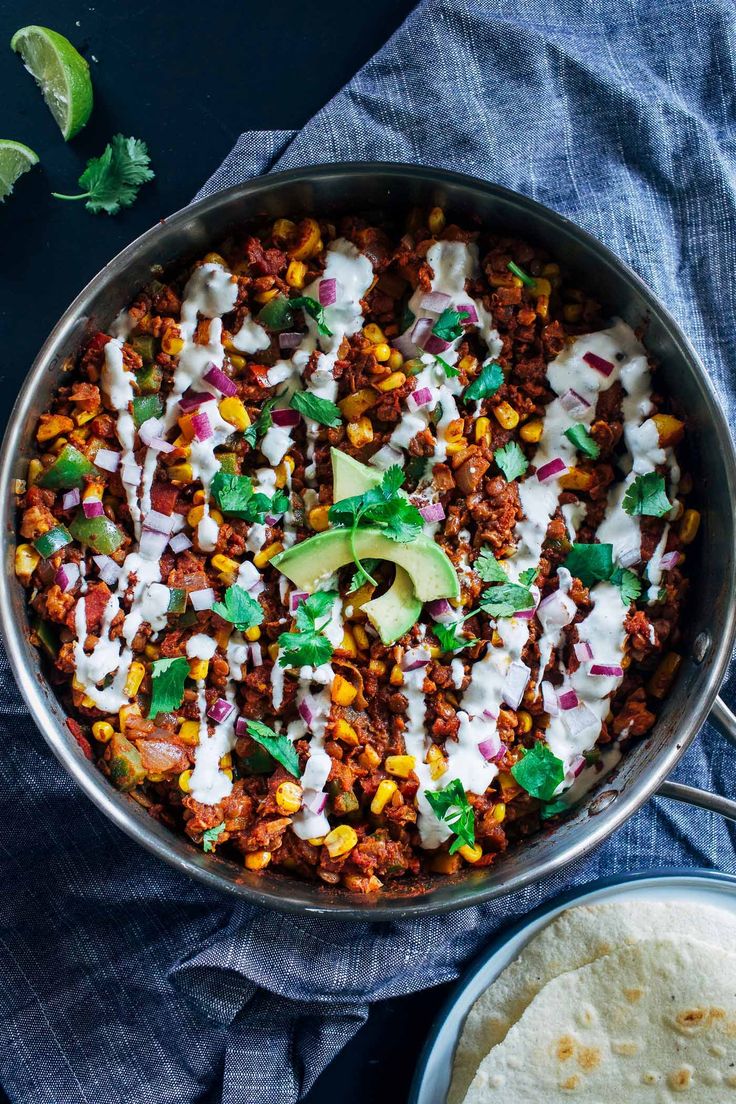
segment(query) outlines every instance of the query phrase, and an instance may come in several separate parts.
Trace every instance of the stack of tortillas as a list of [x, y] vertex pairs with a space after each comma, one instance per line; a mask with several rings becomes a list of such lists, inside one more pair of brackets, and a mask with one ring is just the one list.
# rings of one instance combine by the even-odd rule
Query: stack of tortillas
[[687, 1100], [688, 1104], [736, 1104], [736, 916], [717, 907], [674, 900], [629, 899], [623, 902], [569, 909], [535, 936], [477, 1001], [468, 1014], [456, 1052], [448, 1104], [559, 1104], [573, 1100], [594, 1104], [665, 1104]]

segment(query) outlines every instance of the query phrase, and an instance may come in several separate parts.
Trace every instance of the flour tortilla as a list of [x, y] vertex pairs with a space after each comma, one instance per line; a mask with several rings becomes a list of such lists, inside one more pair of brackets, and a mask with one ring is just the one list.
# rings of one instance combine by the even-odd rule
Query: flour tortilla
[[571, 1098], [585, 1104], [667, 1104], [686, 1100], [688, 1104], [725, 1104], [736, 1099], [736, 957], [699, 940], [681, 938], [647, 940], [620, 949], [551, 981], [540, 991], [504, 1039], [483, 1059], [463, 1104], [568, 1104]]
[[467, 1016], [455, 1055], [452, 1081], [447, 1100], [449, 1104], [461, 1104], [481, 1061], [492, 1048], [500, 1043], [543, 986], [563, 972], [577, 969], [618, 948], [655, 936], [693, 937], [711, 943], [714, 947], [736, 952], [736, 916], [719, 908], [682, 901], [650, 901], [643, 899], [574, 908], [562, 913], [546, 927], [521, 951], [519, 956], [478, 999]]

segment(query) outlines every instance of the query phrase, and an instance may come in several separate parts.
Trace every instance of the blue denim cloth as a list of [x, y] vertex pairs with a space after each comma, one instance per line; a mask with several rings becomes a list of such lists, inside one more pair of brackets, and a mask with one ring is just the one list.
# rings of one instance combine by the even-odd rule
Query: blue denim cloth
[[[558, 891], [605, 875], [667, 865], [736, 867], [736, 830], [718, 818], [655, 798], [588, 860], [516, 896], [440, 918], [385, 925], [339, 923], [289, 917], [240, 904], [197, 885], [143, 852], [103, 818], [64, 774], [33, 727], [3, 659], [0, 663], [3, 762], [0, 774], [2, 900], [0, 904], [0, 1079], [12, 1102], [113, 1104], [296, 1101], [366, 1019], [369, 1003], [454, 979], [492, 932]], [[674, 313], [699, 348], [728, 409], [733, 410], [733, 367], [728, 360], [736, 325], [734, 143], [734, 9], [730, 0], [661, 0], [655, 5], [626, 0], [430, 0], [419, 7], [373, 60], [300, 132], [246, 133], [201, 194], [268, 170], [330, 160], [373, 158], [423, 162], [493, 179], [545, 202], [594, 233], [636, 269]], [[733, 791], [732, 751], [708, 727], [680, 764], [677, 778], [723, 792]]]

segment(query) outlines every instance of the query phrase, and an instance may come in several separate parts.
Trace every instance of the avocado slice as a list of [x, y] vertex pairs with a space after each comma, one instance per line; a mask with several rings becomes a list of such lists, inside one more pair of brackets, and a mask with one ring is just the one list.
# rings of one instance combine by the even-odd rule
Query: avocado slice
[[386, 645], [392, 644], [411, 629], [417, 622], [421, 612], [422, 604], [415, 594], [411, 578], [405, 570], [397, 564], [395, 578], [390, 588], [382, 595], [363, 604], [362, 608], [372, 625], [376, 628], [382, 641]]
[[347, 498], [363, 494], [368, 490], [376, 487], [382, 482], [383, 472], [369, 467], [347, 454], [331, 447], [331, 458], [333, 477], [333, 502], [339, 502]]
[[[355, 555], [360, 559], [372, 558], [389, 561], [404, 569], [410, 578], [416, 598], [423, 602], [443, 598], [459, 598], [460, 587], [454, 566], [440, 546], [429, 536], [421, 534], [410, 543], [402, 544], [388, 539], [379, 528], [367, 527], [355, 531], [353, 540]], [[273, 557], [271, 563], [301, 589], [312, 592], [319, 581], [354, 560], [348, 529], [332, 529], [317, 534]]]

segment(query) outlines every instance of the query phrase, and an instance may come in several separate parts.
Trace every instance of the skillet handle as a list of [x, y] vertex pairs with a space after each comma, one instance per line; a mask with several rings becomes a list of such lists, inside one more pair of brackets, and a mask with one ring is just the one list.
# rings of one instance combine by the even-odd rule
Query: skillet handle
[[[736, 823], [736, 801], [698, 788], [666, 780], [658, 789], [657, 795], [679, 801], [714, 812]], [[719, 696], [717, 697], [708, 718], [722, 735], [736, 746], [736, 716]]]

